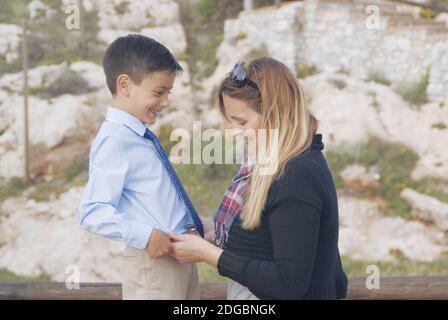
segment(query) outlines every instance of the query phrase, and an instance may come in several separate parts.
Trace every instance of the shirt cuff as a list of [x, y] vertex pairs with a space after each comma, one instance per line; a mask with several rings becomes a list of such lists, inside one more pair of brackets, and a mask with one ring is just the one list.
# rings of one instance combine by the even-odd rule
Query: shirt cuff
[[152, 226], [147, 225], [140, 222], [136, 222], [132, 221], [133, 222], [128, 222], [129, 227], [129, 231], [126, 237], [124, 242], [129, 246], [138, 249], [144, 249], [146, 248], [152, 232], [153, 228]]
[[227, 277], [240, 283], [244, 285], [242, 276], [245, 268], [250, 259], [246, 257], [241, 256], [228, 250], [224, 250], [220, 256], [218, 260], [218, 264], [217, 265], [219, 274], [223, 276]]

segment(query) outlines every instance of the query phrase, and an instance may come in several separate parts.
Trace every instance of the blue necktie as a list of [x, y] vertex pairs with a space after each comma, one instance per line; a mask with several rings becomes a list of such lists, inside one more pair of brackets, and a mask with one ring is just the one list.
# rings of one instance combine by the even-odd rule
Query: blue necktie
[[146, 129], [144, 137], [152, 141], [157, 150], [162, 161], [167, 170], [181, 200], [185, 206], [188, 213], [196, 226], [197, 230], [202, 237], [204, 237], [204, 232], [202, 223], [187, 194], [183, 186], [165, 152], [154, 133], [148, 129]]

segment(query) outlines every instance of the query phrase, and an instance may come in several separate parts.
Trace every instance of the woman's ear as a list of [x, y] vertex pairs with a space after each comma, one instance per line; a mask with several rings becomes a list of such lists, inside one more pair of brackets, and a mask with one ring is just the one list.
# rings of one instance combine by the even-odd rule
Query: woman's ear
[[117, 94], [127, 98], [129, 98], [130, 94], [132, 81], [131, 81], [130, 77], [126, 74], [120, 74], [117, 78], [116, 84], [117, 88]]

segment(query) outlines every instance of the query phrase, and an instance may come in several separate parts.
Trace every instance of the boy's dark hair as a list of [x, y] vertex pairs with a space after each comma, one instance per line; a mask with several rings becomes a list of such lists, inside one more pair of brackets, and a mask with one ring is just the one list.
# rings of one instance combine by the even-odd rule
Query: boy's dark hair
[[145, 76], [154, 71], [171, 71], [173, 72], [182, 71], [182, 68], [167, 48], [158, 42], [148, 37], [137, 34], [129, 34], [129, 35], [117, 38], [107, 49], [103, 58], [103, 67], [106, 77], [107, 85], [113, 96], [116, 94], [116, 83], [117, 77], [121, 74], [127, 74], [137, 85], [141, 82]]

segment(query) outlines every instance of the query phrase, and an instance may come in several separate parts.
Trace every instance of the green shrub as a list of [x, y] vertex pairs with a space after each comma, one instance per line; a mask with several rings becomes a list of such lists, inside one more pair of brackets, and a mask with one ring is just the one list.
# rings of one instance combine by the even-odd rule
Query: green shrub
[[76, 157], [73, 161], [69, 166], [65, 168], [63, 173], [65, 181], [69, 183], [74, 181], [78, 176], [88, 171], [88, 161], [87, 157]]
[[2, 56], [0, 56], [0, 76], [7, 73], [16, 73], [21, 71], [22, 69], [22, 61], [21, 59], [17, 59], [11, 62], [6, 62], [5, 58]]
[[62, 180], [57, 179], [49, 181], [35, 181], [30, 191], [27, 196], [27, 198], [37, 201], [48, 201], [52, 199], [52, 196], [56, 198], [60, 195], [68, 190], [68, 185]]
[[39, 276], [34, 277], [30, 276], [24, 276], [18, 275], [6, 269], [0, 269], [0, 282], [38, 282], [42, 281], [46, 282], [51, 281], [51, 278], [49, 274], [43, 273]]
[[434, 11], [430, 9], [426, 8], [421, 8], [419, 14], [421, 18], [426, 19], [435, 19], [437, 17], [437, 13]]
[[185, 32], [187, 40], [187, 60], [190, 70], [192, 84], [193, 88], [204, 78], [213, 74], [219, 62], [216, 56], [216, 50], [223, 39], [223, 29], [225, 20], [236, 17], [242, 8], [242, 2], [238, 0], [201, 0], [197, 1], [179, 1], [180, 11], [180, 16]]
[[436, 198], [444, 202], [448, 202], [448, 195], [446, 182], [438, 178], [426, 178], [416, 181], [411, 178], [411, 174], [419, 158], [417, 154], [403, 145], [383, 142], [377, 139], [372, 138], [367, 144], [346, 146], [337, 150], [331, 150], [326, 153], [326, 157], [334, 176], [336, 186], [339, 190], [348, 191], [339, 173], [347, 166], [353, 164], [358, 164], [368, 167], [374, 166], [378, 167], [380, 176], [379, 186], [378, 190], [365, 190], [364, 194], [371, 196], [379, 196], [385, 200], [391, 212], [406, 219], [411, 219], [410, 213], [411, 207], [407, 201], [400, 197], [401, 191], [406, 188], [410, 188], [422, 193]]
[[58, 96], [64, 94], [69, 94], [78, 95], [87, 93], [92, 91], [87, 82], [80, 74], [72, 70], [69, 69], [65, 72], [64, 72], [47, 87], [38, 87], [30, 88], [30, 93], [41, 97], [45, 99], [50, 99]]
[[445, 123], [439, 122], [434, 124], [433, 123], [432, 128], [434, 128], [442, 130], [447, 128], [447, 125]]
[[[400, 144], [385, 143], [377, 139], [372, 138], [366, 145], [354, 146], [348, 146], [340, 150], [327, 152], [326, 156], [330, 167], [335, 177], [335, 182], [338, 188], [344, 190], [344, 184], [339, 174], [346, 166], [357, 163], [366, 167], [377, 166], [380, 174], [379, 189], [374, 191], [386, 201], [391, 211], [396, 214], [405, 218], [410, 218], [410, 205], [403, 199], [400, 196], [401, 191], [411, 183], [410, 175], [418, 159], [418, 155]], [[369, 190], [370, 194], [373, 190]]]
[[0, 201], [5, 199], [9, 197], [13, 197], [17, 196], [21, 194], [25, 188], [24, 182], [21, 178], [17, 178], [15, 177], [8, 180], [0, 180]]
[[213, 33], [203, 36], [197, 38], [195, 46], [190, 46], [187, 51], [187, 56], [190, 63], [192, 69], [191, 73], [194, 79], [199, 79], [205, 78], [211, 76], [214, 72], [219, 62], [216, 56], [216, 49], [223, 40], [223, 35], [222, 31], [218, 31]]
[[268, 49], [266, 45], [264, 44], [260, 45], [262, 46], [256, 48], [252, 48], [244, 57], [244, 60], [248, 62], [252, 61], [253, 60], [268, 56]]
[[367, 77], [367, 81], [379, 83], [390, 87], [391, 83], [382, 73], [374, 71], [370, 71]]
[[298, 66], [297, 65], [296, 76], [301, 79], [311, 76], [317, 73], [317, 70], [315, 65], [313, 64], [300, 64]]
[[429, 77], [427, 73], [422, 76], [419, 82], [413, 83], [403, 83], [398, 85], [396, 91], [402, 96], [404, 100], [416, 106], [420, 106], [428, 102], [428, 99], [426, 91], [429, 83]]
[[336, 72], [336, 73], [341, 74], [350, 75], [350, 71], [344, 66], [342, 65]]
[[196, 10], [199, 15], [206, 19], [211, 19], [214, 15], [218, 14], [218, 0], [200, 0], [196, 2], [195, 8]]
[[247, 36], [247, 35], [244, 31], [240, 31], [235, 37], [235, 39], [234, 37], [235, 41], [237, 41], [245, 39]]
[[6, 124], [3, 128], [0, 128], [0, 136], [1, 136], [10, 128], [10, 124]]
[[121, 1], [123, 2], [114, 4], [114, 10], [118, 15], [122, 15], [126, 13], [130, 3], [129, 1]]
[[340, 90], [344, 89], [347, 85], [345, 81], [338, 79], [330, 79], [330, 83]]

